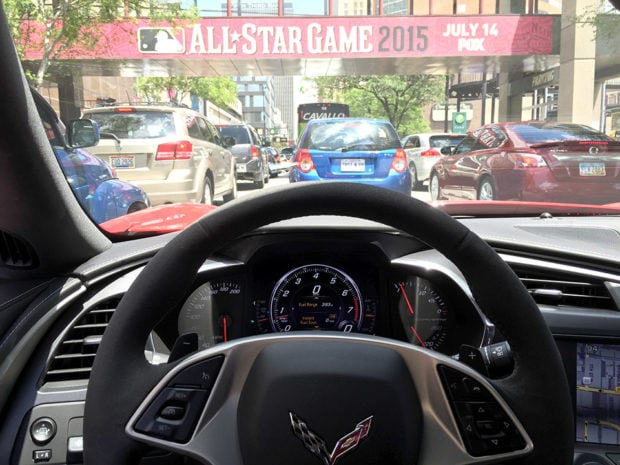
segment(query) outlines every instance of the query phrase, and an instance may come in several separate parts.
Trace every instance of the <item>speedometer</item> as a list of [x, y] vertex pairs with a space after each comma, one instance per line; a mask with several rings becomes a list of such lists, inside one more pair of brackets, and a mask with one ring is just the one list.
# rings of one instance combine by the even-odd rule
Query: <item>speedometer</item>
[[359, 289], [354, 280], [342, 271], [332, 266], [321, 264], [312, 264], [293, 269], [284, 275], [279, 281], [273, 290], [269, 305], [269, 318], [273, 330], [283, 332], [301, 330], [334, 330], [346, 332], [358, 332], [362, 327], [365, 314], [363, 302]]

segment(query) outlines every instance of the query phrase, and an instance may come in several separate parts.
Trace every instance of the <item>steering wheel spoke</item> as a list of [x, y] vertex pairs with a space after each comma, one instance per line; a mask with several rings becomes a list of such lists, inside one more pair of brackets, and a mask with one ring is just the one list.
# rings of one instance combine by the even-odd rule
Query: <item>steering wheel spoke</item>
[[[418, 455], [418, 463], [480, 463], [529, 455], [532, 449], [532, 442], [518, 419], [489, 382], [479, 374], [440, 354], [413, 346], [370, 336], [319, 334], [264, 336], [236, 341], [203, 351], [185, 360], [164, 377], [146, 398], [128, 423], [127, 432], [130, 437], [154, 446], [198, 458], [207, 463], [252, 464], [278, 458], [282, 460], [319, 459], [328, 464], [359, 447], [360, 454], [389, 454], [390, 443], [385, 438], [397, 437], [409, 431], [409, 440]], [[347, 387], [361, 392], [363, 401], [348, 392]], [[321, 379], [320, 393], [310, 380]], [[310, 346], [324, 348], [318, 353], [306, 350]], [[336, 376], [340, 378], [335, 384], [325, 382]], [[362, 353], [364, 357], [350, 357]], [[381, 385], [388, 378], [389, 385]]]

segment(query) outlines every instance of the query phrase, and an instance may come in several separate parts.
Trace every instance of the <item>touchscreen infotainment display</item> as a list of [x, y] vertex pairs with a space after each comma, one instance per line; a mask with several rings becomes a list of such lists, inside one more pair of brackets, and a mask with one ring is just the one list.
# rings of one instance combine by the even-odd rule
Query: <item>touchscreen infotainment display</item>
[[577, 353], [576, 366], [576, 441], [601, 444], [620, 444], [620, 345], [588, 343], [577, 343], [576, 348]]

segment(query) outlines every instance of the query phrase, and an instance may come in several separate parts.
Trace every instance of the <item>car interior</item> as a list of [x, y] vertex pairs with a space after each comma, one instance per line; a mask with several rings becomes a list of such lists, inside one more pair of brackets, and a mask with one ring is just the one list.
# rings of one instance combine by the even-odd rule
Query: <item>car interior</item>
[[8, 465], [47, 464], [316, 464], [527, 464], [611, 465], [620, 463], [620, 390], [620, 217], [602, 209], [562, 211], [529, 205], [504, 214], [453, 214], [419, 200], [381, 188], [341, 182], [304, 183], [267, 190], [224, 204], [179, 233], [133, 237], [108, 235], [89, 220], [68, 185], [50, 147], [12, 41], [4, 14], [0, 11], [0, 110], [4, 114], [0, 137], [0, 463]]

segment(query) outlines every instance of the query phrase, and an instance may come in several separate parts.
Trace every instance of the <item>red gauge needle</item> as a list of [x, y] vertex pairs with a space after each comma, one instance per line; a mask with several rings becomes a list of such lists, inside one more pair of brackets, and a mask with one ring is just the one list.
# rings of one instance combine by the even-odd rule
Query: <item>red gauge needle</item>
[[227, 317], [225, 316], [222, 317], [223, 331], [223, 342], [227, 342], [228, 338], [227, 333]]
[[[403, 296], [409, 313], [413, 316], [414, 314], [414, 309], [405, 291], [404, 285], [400, 282], [399, 285], [401, 292]], [[415, 336], [419, 342], [421, 346], [426, 348], [426, 346], [423, 340], [418, 333], [413, 325], [412, 324], [409, 328], [411, 331]]]

